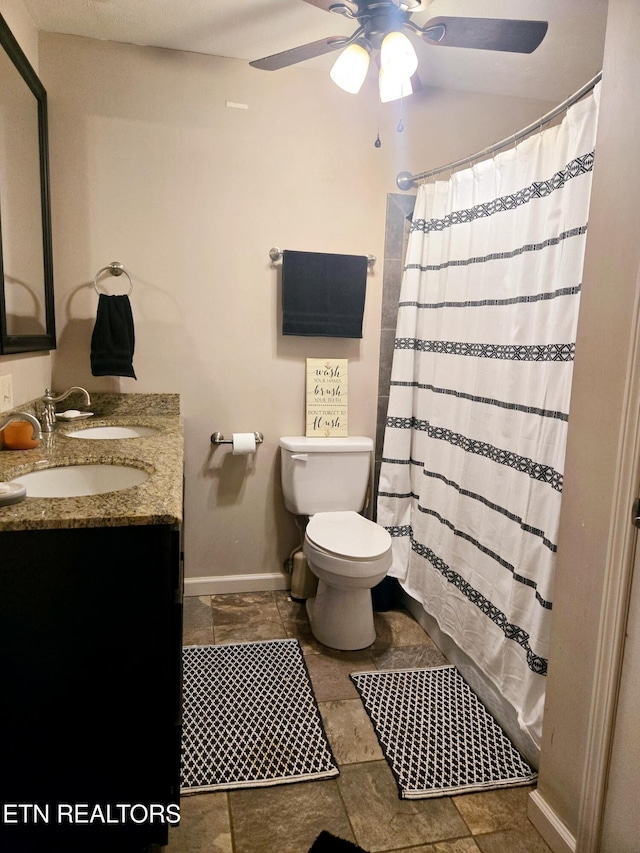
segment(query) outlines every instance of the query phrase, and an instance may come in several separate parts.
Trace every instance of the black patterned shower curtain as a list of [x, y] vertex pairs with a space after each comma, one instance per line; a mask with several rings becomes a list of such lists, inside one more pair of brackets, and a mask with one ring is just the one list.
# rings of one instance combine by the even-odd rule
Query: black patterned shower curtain
[[390, 572], [484, 673], [516, 710], [521, 728], [540, 744], [571, 381], [593, 165], [599, 85], [592, 94], [569, 109], [561, 123], [447, 180], [420, 185], [410, 233], [400, 301], [378, 501], [378, 519], [393, 535], [394, 563]]

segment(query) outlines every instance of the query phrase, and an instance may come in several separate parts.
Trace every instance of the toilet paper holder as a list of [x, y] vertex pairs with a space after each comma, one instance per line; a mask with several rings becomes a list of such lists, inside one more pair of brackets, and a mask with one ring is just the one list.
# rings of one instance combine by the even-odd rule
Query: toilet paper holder
[[[211, 443], [215, 445], [225, 444], [226, 445], [232, 445], [234, 440], [230, 439], [225, 439], [224, 434], [220, 432], [214, 432], [211, 436]], [[264, 439], [263, 434], [259, 432], [254, 432], [255, 441], [257, 445], [262, 443]]]

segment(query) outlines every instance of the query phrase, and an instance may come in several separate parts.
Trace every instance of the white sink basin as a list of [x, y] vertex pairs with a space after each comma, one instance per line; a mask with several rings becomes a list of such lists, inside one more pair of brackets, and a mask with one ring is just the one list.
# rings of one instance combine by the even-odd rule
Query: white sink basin
[[144, 470], [130, 466], [113, 464], [82, 464], [56, 467], [34, 471], [15, 478], [11, 482], [22, 484], [26, 487], [27, 497], [52, 498], [85, 496], [117, 491], [139, 485], [147, 480], [150, 474]]
[[123, 439], [150, 436], [155, 434], [159, 431], [154, 427], [135, 426], [94, 426], [81, 429], [77, 429], [66, 433], [67, 437], [87, 439]]

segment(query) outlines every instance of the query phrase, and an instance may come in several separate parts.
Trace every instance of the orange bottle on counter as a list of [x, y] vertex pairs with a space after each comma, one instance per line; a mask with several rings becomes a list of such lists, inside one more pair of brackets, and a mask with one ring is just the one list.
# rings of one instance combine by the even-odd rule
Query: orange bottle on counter
[[33, 432], [33, 425], [27, 421], [13, 421], [4, 428], [3, 433], [4, 447], [9, 450], [22, 450], [36, 448], [39, 444], [39, 440], [32, 438]]

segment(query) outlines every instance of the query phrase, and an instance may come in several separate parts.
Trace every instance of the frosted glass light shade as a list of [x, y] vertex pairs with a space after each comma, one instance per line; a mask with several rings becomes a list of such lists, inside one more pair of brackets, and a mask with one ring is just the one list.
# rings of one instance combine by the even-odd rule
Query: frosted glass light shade
[[330, 72], [331, 79], [343, 90], [356, 95], [362, 86], [368, 70], [369, 62], [369, 52], [361, 44], [355, 43], [350, 45], [339, 55]]
[[405, 77], [386, 72], [382, 67], [379, 74], [379, 86], [380, 102], [385, 103], [407, 97], [414, 92], [411, 77]]
[[418, 59], [414, 48], [409, 39], [402, 33], [398, 31], [392, 31], [386, 35], [382, 42], [380, 53], [381, 68], [387, 73], [396, 77], [409, 78], [416, 72], [418, 65]]

